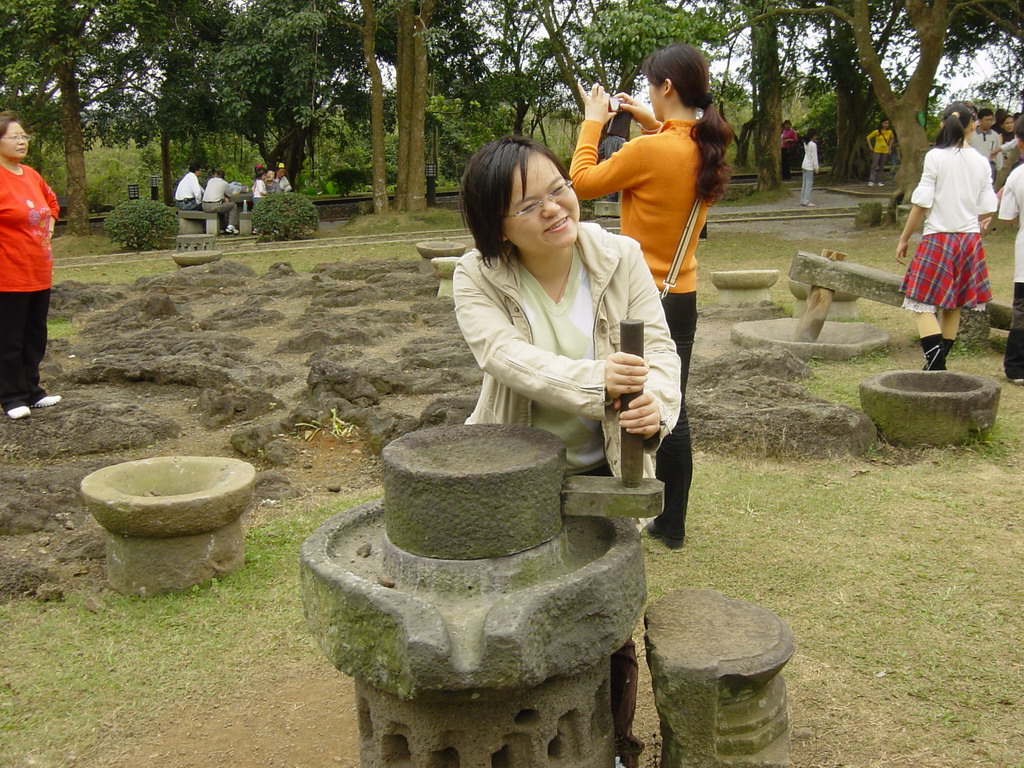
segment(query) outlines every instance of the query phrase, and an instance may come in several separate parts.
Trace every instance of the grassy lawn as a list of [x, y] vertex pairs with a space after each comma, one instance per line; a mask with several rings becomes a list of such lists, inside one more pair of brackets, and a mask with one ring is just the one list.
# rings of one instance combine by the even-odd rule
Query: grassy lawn
[[[997, 424], [985, 439], [963, 447], [902, 450], [881, 444], [861, 458], [782, 461], [703, 450], [697, 454], [686, 549], [674, 553], [644, 542], [651, 601], [680, 587], [712, 588], [771, 609], [790, 622], [799, 651], [785, 670], [793, 727], [802, 733], [793, 746], [793, 766], [1024, 768], [1024, 510], [1021, 479], [1024, 466], [1024, 390], [1004, 385]], [[287, 507], [254, 520], [247, 533], [247, 568], [215, 584], [180, 595], [138, 600], [105, 593], [98, 613], [85, 594], [71, 593], [63, 603], [18, 602], [0, 606], [0, 625], [7, 627], [0, 669], [0, 766], [85, 765], [114, 728], [151, 722], [179, 698], [213, 695], [229, 686], [237, 670], [319, 653], [306, 633], [299, 606], [296, 562], [299, 545], [322, 519], [363, 498], [346, 498], [328, 507]], [[797, 239], [720, 228], [700, 249], [700, 303], [714, 302], [709, 270], [776, 267], [785, 275], [794, 250], [842, 249], [856, 262], [900, 273], [892, 255], [898, 233], [893, 229]], [[809, 389], [823, 398], [857, 407], [859, 381], [874, 372], [919, 365], [913, 322], [899, 309], [861, 301], [861, 318], [891, 332], [894, 351], [844, 363], [814, 364]], [[290, 261], [298, 270], [341, 259], [419, 258], [409, 244], [231, 255], [261, 272], [276, 261]], [[120, 282], [175, 268], [168, 260], [60, 268], [57, 280]], [[1001, 230], [985, 239], [994, 292], [1003, 302], [1011, 298], [1013, 233]], [[996, 350], [951, 356], [951, 369], [1001, 378], [1001, 354]], [[368, 219], [343, 227], [345, 235], [397, 231], [398, 221]], [[773, 290], [776, 300], [790, 307], [793, 301], [783, 278]], [[404, 232], [430, 223], [408, 219]], [[432, 226], [458, 226], [448, 216]]]

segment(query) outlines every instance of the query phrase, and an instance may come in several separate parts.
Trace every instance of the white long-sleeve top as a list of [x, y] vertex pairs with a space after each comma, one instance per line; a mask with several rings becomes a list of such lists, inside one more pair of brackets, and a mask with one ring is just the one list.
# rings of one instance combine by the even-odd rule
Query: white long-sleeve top
[[993, 189], [990, 166], [987, 159], [969, 146], [960, 147], [933, 148], [926, 155], [921, 179], [911, 198], [913, 204], [927, 209], [923, 234], [980, 232], [978, 217], [996, 211], [998, 203]]
[[804, 158], [801, 166], [802, 170], [819, 171], [819, 166], [818, 155], [816, 142], [812, 140], [804, 143]]

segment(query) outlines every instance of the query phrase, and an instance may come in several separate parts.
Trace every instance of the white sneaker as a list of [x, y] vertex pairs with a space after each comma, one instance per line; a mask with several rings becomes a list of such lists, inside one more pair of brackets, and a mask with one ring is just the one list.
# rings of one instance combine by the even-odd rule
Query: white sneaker
[[25, 419], [31, 415], [31, 409], [27, 406], [17, 406], [7, 411], [6, 413], [9, 418], [13, 420]]
[[239, 230], [230, 224], [226, 229], [225, 232], [228, 234], [238, 234]]
[[48, 395], [50, 396], [45, 396], [30, 406], [32, 408], [47, 408], [55, 405], [62, 401], [62, 396], [58, 395]]
[[875, 183], [869, 181], [867, 185], [867, 186], [872, 187], [876, 186], [875, 185]]

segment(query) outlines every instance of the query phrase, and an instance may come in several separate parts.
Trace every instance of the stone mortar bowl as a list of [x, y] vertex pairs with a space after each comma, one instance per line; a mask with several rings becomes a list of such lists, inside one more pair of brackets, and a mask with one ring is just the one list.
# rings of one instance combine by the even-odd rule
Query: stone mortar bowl
[[798, 320], [792, 317], [782, 319], [744, 322], [735, 324], [730, 333], [732, 342], [744, 348], [760, 349], [770, 346], [785, 348], [803, 361], [813, 358], [835, 361], [842, 361], [870, 352], [884, 350], [889, 346], [890, 336], [886, 331], [866, 323], [852, 322], [825, 322], [816, 342], [796, 342], [794, 338]]
[[188, 251], [176, 252], [172, 254], [172, 258], [179, 267], [195, 266], [209, 263], [220, 260], [223, 252], [214, 250], [207, 250], [205, 251]]
[[994, 425], [1000, 394], [999, 383], [993, 378], [950, 371], [928, 371], [898, 370], [876, 374], [863, 380], [859, 385], [861, 406], [889, 442], [904, 445], [949, 445], [966, 441]]
[[193, 535], [220, 528], [236, 520], [251, 502], [255, 471], [251, 464], [236, 459], [217, 457], [157, 457], [108, 466], [86, 476], [81, 483], [81, 493], [88, 509], [102, 526], [110, 532], [129, 537], [162, 538]]

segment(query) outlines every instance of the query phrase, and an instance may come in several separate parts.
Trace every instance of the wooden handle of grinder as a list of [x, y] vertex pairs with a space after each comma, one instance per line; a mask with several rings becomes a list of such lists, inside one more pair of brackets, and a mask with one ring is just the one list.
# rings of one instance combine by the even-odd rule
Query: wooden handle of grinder
[[[643, 474], [643, 435], [630, 433], [622, 428], [620, 461], [621, 465], [621, 477], [624, 487], [639, 487]], [[620, 322], [620, 351], [640, 357], [644, 357], [644, 321], [627, 319]], [[620, 399], [622, 411], [628, 410], [630, 404], [642, 391], [640, 392], [623, 394]]]

